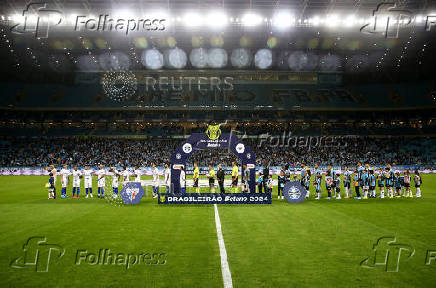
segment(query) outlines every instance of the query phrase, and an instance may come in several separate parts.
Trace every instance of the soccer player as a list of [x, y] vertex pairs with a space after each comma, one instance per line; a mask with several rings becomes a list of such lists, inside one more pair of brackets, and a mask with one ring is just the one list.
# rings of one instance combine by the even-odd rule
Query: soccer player
[[349, 198], [352, 197], [351, 188], [350, 190], [351, 184], [351, 172], [349, 171], [347, 166], [344, 166], [343, 170], [344, 170], [343, 174], [343, 178], [345, 194], [345, 198]]
[[353, 179], [353, 183], [355, 190], [355, 195], [356, 193], [355, 199], [361, 199], [360, 190], [360, 183], [359, 174], [358, 170], [355, 170]]
[[335, 185], [334, 183], [335, 189], [335, 198], [337, 199], [341, 199], [340, 190], [340, 184], [341, 180], [340, 175], [340, 171], [336, 171], [335, 174]]
[[365, 169], [361, 162], [359, 161], [357, 164], [358, 178], [357, 176], [360, 188], [362, 188], [362, 192], [363, 191], [364, 181], [364, 171]]
[[267, 181], [269, 177], [270, 173], [269, 166], [269, 164], [267, 160], [264, 160], [263, 175], [263, 182], [264, 188], [263, 186], [265, 193], [267, 190]]
[[159, 191], [159, 174], [158, 169], [156, 163], [153, 163], [153, 198], [157, 198]]
[[315, 176], [314, 183], [316, 195], [315, 199], [317, 200], [321, 199], [322, 193], [321, 187], [322, 177], [322, 173], [320, 169], [318, 164], [316, 164], [315, 167]]
[[67, 187], [69, 183], [69, 177], [71, 174], [71, 173], [66, 164], [64, 164], [63, 167], [60, 172], [61, 178], [61, 183], [62, 187], [61, 192], [61, 198], [65, 198], [68, 197], [67, 194]]
[[106, 173], [102, 164], [99, 165], [99, 170], [97, 171], [98, 189], [98, 198], [104, 198], [105, 179], [105, 175]]
[[397, 170], [396, 174], [395, 172], [394, 181], [396, 193], [396, 198], [401, 197], [401, 188], [402, 186], [401, 181], [400, 174]]
[[416, 192], [416, 198], [421, 198], [421, 191], [420, 187], [422, 183], [422, 179], [420, 175], [418, 170], [415, 170], [414, 180], [415, 184]]
[[49, 167], [49, 172], [53, 174], [54, 184], [55, 188], [56, 187], [57, 181], [57, 168], [56, 170], [54, 164], [51, 164]]
[[306, 166], [305, 162], [303, 162], [301, 163], [300, 178], [300, 184], [304, 187], [305, 187], [306, 173], [306, 169], [305, 165]]
[[394, 194], [393, 192], [394, 178], [394, 173], [390, 164], [389, 163], [385, 169], [385, 184], [387, 191], [388, 196], [389, 198], [393, 198]]
[[169, 169], [169, 165], [167, 164], [165, 164], [164, 176], [164, 180], [166, 188], [167, 193], [171, 192], [170, 191], [171, 175], [171, 170]]
[[54, 181], [54, 176], [52, 172], [50, 172], [49, 175], [50, 179], [49, 177], [48, 190], [48, 199], [56, 199], [56, 194]]
[[376, 198], [376, 183], [377, 183], [376, 179], [376, 175], [374, 173], [374, 168], [370, 168], [369, 173], [369, 197], [372, 198]]
[[224, 184], [224, 182], [225, 174], [221, 164], [218, 164], [218, 170], [216, 175], [220, 189], [220, 193], [225, 193]]
[[114, 195], [112, 196], [115, 198], [119, 197], [118, 196], [119, 180], [122, 174], [118, 171], [117, 171], [115, 167], [114, 167], [109, 171], [113, 173], [112, 178], [112, 186]]
[[[134, 172], [135, 178], [135, 182], [137, 182], [141, 183], [141, 179], [142, 171], [138, 168], [140, 167], [136, 165], [135, 168]], [[142, 184], [141, 185], [142, 187]]]
[[406, 169], [404, 173], [404, 178], [405, 196], [408, 197], [413, 197], [413, 195], [410, 187], [411, 179], [410, 175], [409, 170]]
[[364, 167], [363, 173], [363, 177], [362, 181], [363, 185], [363, 199], [368, 199], [369, 183], [369, 171], [365, 168]]
[[377, 177], [378, 186], [380, 191], [380, 198], [383, 199], [385, 198], [384, 183], [384, 175], [382, 169], [380, 169], [378, 174]]
[[242, 179], [243, 187], [243, 192], [245, 193], [249, 193], [249, 184], [248, 182], [250, 177], [250, 173], [249, 169], [248, 169], [246, 164], [244, 164], [243, 167], [243, 175]]
[[327, 199], [331, 199], [331, 191], [333, 184], [333, 179], [331, 175], [331, 170], [327, 170], [326, 173], [325, 181], [327, 193], [328, 193]]
[[194, 164], [193, 179], [194, 183], [193, 186], [196, 193], [199, 193], [199, 170], [197, 162], [194, 162]]
[[233, 161], [232, 164], [232, 183], [233, 193], [236, 193], [237, 191], [238, 183], [238, 179], [239, 171], [235, 161]]
[[92, 175], [95, 173], [89, 169], [89, 166], [85, 166], [85, 168], [83, 172], [84, 178], [84, 185], [86, 193], [86, 197], [84, 198], [88, 198], [89, 194], [93, 199], [92, 188]]
[[307, 192], [306, 194], [306, 198], [309, 198], [310, 192], [310, 184], [311, 172], [310, 167], [307, 167], [305, 176], [304, 185], [305, 188]]
[[278, 177], [278, 199], [283, 199], [283, 192], [282, 192], [284, 188], [286, 180], [285, 172], [284, 168], [282, 168]]
[[267, 190], [264, 192], [268, 193], [272, 193], [273, 183], [272, 179], [272, 175], [269, 175], [267, 180], [266, 183]]
[[[337, 177], [336, 172], [333, 168], [332, 164], [329, 164], [328, 169], [329, 175], [331, 179], [330, 190], [330, 195], [332, 189], [335, 193], [336, 195], [336, 187]], [[331, 196], [332, 195], [328, 196], [331, 197]]]
[[264, 175], [260, 174], [257, 180], [258, 192], [258, 193], [262, 193], [262, 192], [264, 185], [263, 176]]
[[185, 194], [186, 190], [185, 191], [186, 187], [186, 176], [183, 166], [180, 166], [180, 188], [181, 194]]
[[123, 185], [126, 185], [129, 181], [129, 170], [128, 172], [126, 165], [125, 167], [124, 165], [122, 174], [123, 176]]
[[207, 177], [208, 175], [209, 183], [209, 189], [211, 193], [214, 193], [215, 189], [215, 171], [212, 166], [213, 165], [209, 165], [209, 171]]
[[[77, 166], [76, 165], [73, 169], [72, 173], [73, 177], [73, 194], [72, 198], [79, 198], [80, 188], [80, 180], [82, 176], [82, 175], [81, 171], [79, 171]], [[75, 197], [76, 190], [77, 192], [76, 196]]]
[[285, 170], [285, 175], [286, 181], [290, 181], [291, 179], [291, 172], [289, 168], [289, 164], [286, 164], [284, 168]]

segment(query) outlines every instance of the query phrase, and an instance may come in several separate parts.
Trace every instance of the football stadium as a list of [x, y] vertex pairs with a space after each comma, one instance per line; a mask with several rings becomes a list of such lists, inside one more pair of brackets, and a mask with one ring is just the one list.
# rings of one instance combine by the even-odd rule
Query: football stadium
[[434, 56], [436, 52], [436, 2], [427, 0], [166, 0], [42, 0], [4, 0], [0, 6], [0, 232], [0, 287], [423, 287], [436, 287], [436, 80]]

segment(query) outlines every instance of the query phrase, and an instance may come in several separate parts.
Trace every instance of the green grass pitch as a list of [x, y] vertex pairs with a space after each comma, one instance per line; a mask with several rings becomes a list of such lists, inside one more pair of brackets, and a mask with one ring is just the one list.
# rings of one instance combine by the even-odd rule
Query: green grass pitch
[[[30, 176], [0, 176], [0, 287], [223, 287], [220, 259], [213, 205], [184, 205], [166, 206], [157, 204], [157, 199], [151, 199], [151, 187], [147, 188], [147, 194], [138, 205], [116, 207], [111, 205], [105, 200], [95, 198], [97, 186], [94, 186], [94, 199], [84, 199], [85, 193], [82, 187], [80, 199], [64, 199], [48, 200], [44, 186], [48, 177]], [[434, 287], [436, 282], [436, 259], [426, 266], [426, 258], [429, 250], [436, 250], [436, 175], [423, 175], [423, 199], [376, 199], [308, 200], [294, 206], [274, 197], [272, 205], [218, 205], [227, 255], [234, 287]], [[65, 249], [65, 254], [59, 259], [50, 260], [48, 272], [35, 272], [35, 266], [20, 268], [10, 267], [15, 259], [23, 255], [23, 246], [29, 237], [44, 236], [49, 244], [56, 244]], [[383, 266], [372, 268], [361, 267], [360, 262], [373, 254], [372, 247], [377, 239], [386, 236], [396, 237], [398, 243], [410, 245], [416, 251], [409, 260], [404, 254], [400, 259], [398, 272], [386, 272]], [[79, 250], [82, 254], [99, 253], [99, 249], [110, 249], [110, 253], [121, 254], [118, 265], [99, 263], [92, 265], [83, 260], [78, 266], [76, 262]], [[127, 266], [122, 260], [129, 255], [148, 255], [149, 260]], [[158, 255], [160, 263], [156, 264], [153, 254]], [[71, 187], [68, 192], [71, 197]]]

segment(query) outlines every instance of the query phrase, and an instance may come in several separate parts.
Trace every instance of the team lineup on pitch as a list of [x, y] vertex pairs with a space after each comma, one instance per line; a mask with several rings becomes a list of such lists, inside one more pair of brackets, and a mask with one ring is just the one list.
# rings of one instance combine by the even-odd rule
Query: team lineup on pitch
[[[4, 229], [16, 224], [19, 218], [22, 223], [21, 232], [10, 234], [9, 239], [1, 245], [0, 255], [20, 255], [20, 247], [29, 237], [39, 235], [47, 237], [47, 241], [61, 246], [66, 250], [64, 256], [58, 260], [51, 260], [48, 273], [56, 278], [57, 287], [67, 285], [69, 277], [61, 276], [76, 271], [83, 275], [79, 282], [85, 287], [93, 285], [92, 277], [104, 273], [109, 278], [98, 285], [106, 286], [116, 283], [122, 285], [124, 278], [138, 273], [145, 274], [151, 285], [157, 287], [187, 287], [200, 286], [221, 287], [231, 279], [232, 287], [250, 287], [264, 284], [268, 287], [286, 286], [291, 276], [296, 286], [338, 285], [335, 279], [322, 274], [314, 274], [310, 266], [314, 263], [336, 263], [329, 268], [333, 274], [339, 273], [350, 283], [370, 285], [381, 279], [390, 285], [400, 287], [412, 280], [424, 286], [432, 281], [435, 263], [425, 264], [427, 250], [436, 249], [431, 243], [435, 233], [430, 229], [421, 230], [424, 224], [418, 220], [434, 215], [433, 203], [436, 199], [436, 188], [432, 183], [434, 175], [423, 175], [426, 191], [421, 199], [379, 199], [355, 201], [342, 199], [336, 201], [308, 199], [303, 205], [291, 205], [277, 198], [277, 187], [273, 188], [273, 204], [269, 206], [247, 205], [234, 207], [226, 205], [174, 206], [169, 207], [158, 205], [149, 188], [139, 205], [115, 207], [91, 198], [46, 200], [41, 185], [47, 176], [0, 176], [11, 185], [0, 189], [3, 196], [0, 204], [13, 205], [6, 209], [6, 205], [1, 205], [4, 217], [0, 223]], [[400, 261], [398, 273], [386, 273], [381, 265], [370, 269], [360, 266], [361, 262], [371, 254], [373, 244], [381, 237], [394, 236], [401, 243], [412, 245], [416, 255], [409, 260], [403, 255]], [[30, 276], [37, 283], [44, 280], [44, 273], [30, 274], [22, 269], [15, 269], [3, 281], [7, 283], [24, 283]], [[165, 255], [155, 258], [165, 260], [165, 264], [156, 265], [144, 264], [153, 262], [133, 255]], [[329, 226], [343, 231], [334, 242], [323, 242], [331, 233]], [[333, 254], [348, 255], [336, 259], [334, 255], [323, 258], [316, 257], [321, 249], [330, 249]], [[248, 268], [255, 264], [268, 268], [262, 274]], [[409, 278], [411, 269], [427, 277]], [[106, 257], [110, 253], [121, 253], [118, 261]], [[1, 261], [7, 265], [13, 259], [9, 256]], [[74, 217], [62, 217], [67, 209]], [[297, 262], [301, 266], [298, 273], [293, 270]], [[124, 227], [120, 235], [114, 225]], [[42, 208], [49, 215], [38, 215]], [[150, 176], [145, 176], [143, 181], [152, 180]], [[128, 255], [132, 255], [127, 269], [127, 263]], [[264, 227], [269, 227], [269, 232], [265, 235]], [[220, 224], [222, 236], [219, 235], [218, 224]], [[98, 185], [94, 177], [93, 186]], [[65, 236], [58, 233], [65, 230]], [[68, 193], [73, 189], [68, 185]], [[193, 275], [187, 279], [186, 273]]]

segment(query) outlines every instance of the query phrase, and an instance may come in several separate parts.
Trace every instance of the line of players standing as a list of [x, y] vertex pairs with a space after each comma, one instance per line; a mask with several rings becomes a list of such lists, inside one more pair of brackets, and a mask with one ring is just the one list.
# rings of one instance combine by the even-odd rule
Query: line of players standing
[[[405, 170], [402, 176], [399, 171], [394, 172], [390, 163], [383, 169], [378, 169], [377, 174], [375, 168], [368, 163], [363, 164], [358, 161], [355, 172], [349, 171], [347, 166], [343, 166], [343, 178], [341, 179], [341, 171], [335, 171], [330, 164], [325, 173], [325, 188], [327, 192], [327, 199], [335, 198], [341, 200], [341, 183], [342, 181], [345, 194], [345, 198], [353, 198], [352, 186], [354, 189], [355, 199], [381, 198], [390, 197], [388, 198], [399, 197], [414, 197], [411, 189], [412, 177], [409, 170]], [[300, 184], [307, 190], [306, 199], [310, 197], [310, 182], [312, 173], [310, 168], [304, 163], [302, 163], [300, 173]], [[291, 173], [288, 165], [282, 168], [278, 180], [278, 198], [283, 200], [283, 190], [285, 183], [291, 179]], [[316, 163], [314, 169], [315, 178], [313, 182], [315, 189], [315, 199], [320, 199], [322, 194], [322, 184], [323, 172]], [[421, 198], [421, 191], [422, 179], [418, 170], [415, 169], [413, 179], [415, 185], [416, 193], [415, 197]], [[377, 195], [376, 186], [381, 194]], [[298, 180], [298, 176], [294, 175], [294, 180]], [[261, 192], [261, 186], [258, 191]]]
[[[56, 199], [56, 193], [57, 175], [59, 174], [61, 178], [61, 198], [67, 198], [67, 188], [70, 182], [70, 175], [73, 179], [72, 198], [79, 198], [81, 182], [81, 179], [84, 178], [84, 186], [86, 194], [86, 198], [93, 197], [93, 184], [92, 177], [97, 176], [97, 198], [104, 198], [107, 172], [101, 164], [98, 167], [98, 171], [91, 170], [89, 166], [85, 166], [84, 170], [80, 170], [75, 165], [71, 171], [67, 165], [63, 165], [63, 168], [58, 172], [52, 163], [47, 169], [49, 172], [49, 181], [46, 185], [48, 192], [49, 199]], [[112, 175], [112, 187], [114, 197], [118, 197], [119, 180], [123, 179], [123, 185], [126, 185], [130, 180], [131, 172], [125, 167], [120, 171], [113, 167], [108, 170]], [[156, 198], [158, 194], [160, 181], [159, 172], [156, 164], [153, 164], [153, 198]], [[170, 169], [166, 163], [164, 174], [165, 179], [164, 181], [167, 191], [169, 191], [170, 183]], [[136, 165], [133, 172], [134, 182], [141, 182], [141, 175], [144, 173]]]

